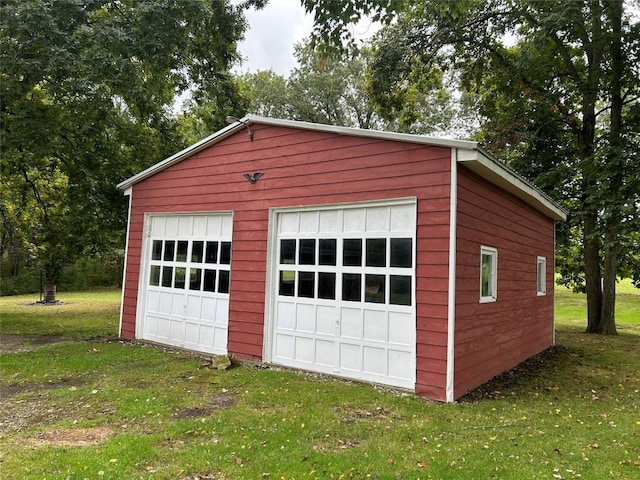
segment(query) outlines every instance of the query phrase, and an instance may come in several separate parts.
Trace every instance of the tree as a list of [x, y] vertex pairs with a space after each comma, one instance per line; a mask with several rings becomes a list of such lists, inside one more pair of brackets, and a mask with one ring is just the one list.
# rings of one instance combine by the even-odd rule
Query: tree
[[619, 0], [595, 0], [548, 2], [529, 0], [450, 1], [428, 0], [418, 3], [387, 0], [356, 0], [342, 13], [331, 0], [301, 0], [309, 12], [314, 11], [317, 38], [336, 43], [348, 36], [347, 25], [367, 14], [387, 24], [377, 42], [378, 53], [372, 69], [385, 89], [377, 89], [378, 101], [388, 102], [388, 92], [393, 90], [396, 103], [416, 84], [415, 80], [438, 71], [459, 71], [462, 87], [477, 94], [485, 119], [482, 138], [501, 156], [511, 157], [513, 165], [534, 180], [541, 180], [570, 211], [573, 222], [566, 232], [580, 235], [581, 252], [588, 309], [587, 332], [615, 334], [615, 284], [620, 271], [638, 272], [637, 266], [619, 263], [637, 261], [637, 254], [629, 254], [629, 248], [637, 248], [638, 210], [640, 203], [640, 165], [638, 161], [640, 33], [638, 18], [630, 15], [632, 3]]
[[421, 92], [415, 89], [411, 100], [412, 110], [404, 109], [398, 117], [382, 112], [369, 93], [368, 85], [371, 80], [366, 74], [373, 55], [371, 48], [365, 44], [327, 56], [318, 51], [308, 42], [296, 45], [295, 54], [298, 64], [287, 79], [270, 71], [244, 74], [239, 79], [243, 93], [248, 102], [247, 109], [255, 114], [304, 121], [368, 129], [391, 130], [415, 133], [430, 134], [456, 131], [459, 135], [468, 136], [476, 125], [473, 108], [454, 97], [453, 92], [443, 88]]
[[235, 6], [228, 0], [193, 0], [186, 2], [143, 0], [1, 0], [0, 5], [0, 113], [2, 200], [0, 210], [4, 224], [13, 234], [3, 234], [2, 253], [21, 250], [38, 259], [45, 268], [48, 281], [55, 282], [64, 264], [71, 262], [80, 254], [99, 254], [111, 249], [122, 249], [126, 213], [125, 200], [115, 187], [118, 182], [180, 148], [182, 143], [172, 110], [176, 98], [188, 90], [196, 101], [219, 102], [218, 125], [224, 122], [223, 108], [232, 109], [237, 98], [236, 87], [229, 70], [238, 59], [236, 47], [246, 27], [243, 8], [264, 6], [265, 0], [249, 0]]

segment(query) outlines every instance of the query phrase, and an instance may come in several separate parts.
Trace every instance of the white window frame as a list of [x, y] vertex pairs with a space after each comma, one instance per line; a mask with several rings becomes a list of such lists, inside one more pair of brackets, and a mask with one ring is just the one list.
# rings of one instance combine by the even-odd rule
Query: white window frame
[[546, 257], [538, 256], [537, 259], [536, 278], [537, 292], [537, 296], [542, 296], [546, 295], [547, 291], [546, 284]]
[[[480, 303], [484, 303], [495, 302], [497, 299], [497, 271], [498, 253], [496, 248], [486, 246], [482, 245], [480, 249], [480, 253], [479, 264], [480, 264], [479, 287]], [[483, 257], [489, 255], [492, 259], [491, 269], [489, 273], [489, 282], [490, 290], [489, 295], [483, 295], [483, 269], [482, 267]]]

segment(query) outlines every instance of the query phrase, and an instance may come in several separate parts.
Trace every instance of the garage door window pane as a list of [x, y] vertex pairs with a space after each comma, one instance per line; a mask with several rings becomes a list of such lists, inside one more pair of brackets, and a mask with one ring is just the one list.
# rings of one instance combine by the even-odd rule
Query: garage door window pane
[[318, 298], [323, 299], [328, 299], [335, 300], [335, 289], [336, 273], [328, 273], [320, 272], [318, 275]]
[[191, 290], [195, 290], [199, 291], [200, 290], [201, 282], [202, 270], [200, 269], [196, 269], [192, 268], [191, 270], [190, 268], [190, 280], [189, 289]]
[[230, 276], [230, 272], [225, 270], [221, 270], [220, 272], [219, 270], [219, 283], [218, 292], [221, 293], [229, 293]]
[[175, 248], [175, 241], [165, 241], [164, 257], [163, 258], [164, 261], [172, 261], [174, 260]]
[[382, 238], [383, 239], [366, 239], [366, 266], [371, 267], [386, 267], [386, 239]]
[[336, 239], [319, 239], [319, 265], [332, 266], [336, 266]]
[[175, 270], [174, 288], [180, 289], [184, 289], [185, 287], [186, 272], [186, 268], [182, 267], [177, 267]]
[[299, 272], [298, 293], [298, 297], [310, 298], [314, 298], [315, 288], [315, 272]]
[[159, 286], [160, 284], [160, 266], [154, 265], [151, 268], [150, 276], [150, 280], [149, 284], [152, 286]]
[[177, 244], [177, 248], [176, 261], [179, 262], [186, 262], [187, 260], [188, 241], [178, 241]]
[[191, 261], [195, 263], [202, 263], [203, 259], [204, 242], [202, 241], [194, 241], [192, 245], [192, 250]]
[[206, 246], [205, 263], [217, 263], [218, 243], [219, 242], [211, 241], [206, 242]]
[[300, 239], [299, 260], [299, 265], [315, 265], [315, 239]]
[[385, 303], [385, 275], [375, 275], [367, 274], [365, 277], [365, 302], [376, 303]]
[[170, 287], [172, 286], [173, 274], [173, 268], [171, 267], [166, 266], [162, 268], [162, 286], [165, 287]]
[[155, 240], [153, 241], [152, 250], [152, 255], [151, 259], [154, 260], [161, 260], [162, 256], [162, 241], [160, 240]]
[[398, 305], [411, 305], [412, 281], [410, 276], [406, 276], [390, 275], [390, 303]]
[[342, 299], [345, 301], [361, 301], [361, 274], [348, 274], [346, 273], [342, 275]]
[[343, 266], [362, 266], [362, 239], [345, 239], [343, 247]]
[[293, 239], [285, 239], [280, 241], [280, 264], [295, 264], [296, 241]]
[[217, 270], [209, 270], [207, 268], [204, 272], [204, 276], [203, 291], [213, 292], [215, 291], [216, 271]]
[[229, 265], [231, 261], [231, 242], [221, 242], [220, 247], [220, 264]]
[[293, 271], [281, 271], [279, 281], [279, 295], [288, 296], [294, 296], [295, 272]]
[[390, 267], [411, 268], [412, 266], [412, 239], [408, 238], [392, 238], [390, 241]]

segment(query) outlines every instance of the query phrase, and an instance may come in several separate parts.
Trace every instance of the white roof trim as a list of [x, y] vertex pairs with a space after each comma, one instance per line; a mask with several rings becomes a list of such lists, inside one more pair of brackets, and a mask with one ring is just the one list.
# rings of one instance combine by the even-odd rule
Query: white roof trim
[[241, 119], [120, 183], [116, 187], [126, 192], [135, 184], [217, 143], [252, 124], [259, 124], [326, 132], [337, 134], [446, 147], [458, 149], [458, 161], [491, 182], [514, 194], [555, 220], [566, 220], [566, 212], [532, 184], [482, 150], [477, 142], [437, 138], [419, 135], [353, 128], [248, 115]]
[[549, 197], [528, 181], [502, 163], [494, 159], [487, 153], [478, 147], [475, 151], [459, 151], [458, 162], [476, 173], [490, 182], [513, 194], [538, 210], [555, 220], [566, 220], [567, 216], [566, 211], [559, 206]]
[[478, 142], [449, 139], [445, 139], [420, 135], [356, 128], [289, 120], [270, 118], [251, 115], [247, 115], [241, 121], [249, 123], [257, 123], [269, 125], [302, 129], [317, 131], [328, 132], [337, 134], [397, 141], [404, 142], [416, 143], [453, 148], [478, 148]]

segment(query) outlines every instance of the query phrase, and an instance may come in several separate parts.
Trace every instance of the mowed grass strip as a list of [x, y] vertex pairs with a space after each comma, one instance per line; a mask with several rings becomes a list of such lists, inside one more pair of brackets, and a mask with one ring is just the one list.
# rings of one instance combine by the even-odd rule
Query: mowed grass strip
[[[0, 477], [8, 479], [123, 478], [183, 479], [334, 478], [509, 479], [638, 478], [640, 471], [640, 295], [633, 293], [619, 296], [619, 336], [611, 337], [584, 335], [584, 296], [558, 289], [557, 346], [494, 380], [454, 404], [434, 403], [396, 390], [244, 363], [225, 371], [212, 370], [201, 357], [139, 343], [116, 340], [120, 293], [107, 291], [57, 296], [64, 304], [53, 307], [34, 307], [32, 296], [0, 298], [1, 334], [27, 334], [23, 343], [0, 355]], [[58, 343], [34, 342], [31, 334], [51, 335]]]

